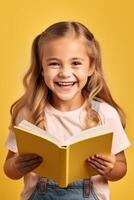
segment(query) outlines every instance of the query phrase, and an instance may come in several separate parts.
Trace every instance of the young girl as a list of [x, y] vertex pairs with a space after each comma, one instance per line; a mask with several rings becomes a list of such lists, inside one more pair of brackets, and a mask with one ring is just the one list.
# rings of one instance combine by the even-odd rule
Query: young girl
[[[104, 78], [101, 61], [101, 56], [99, 44], [91, 32], [85, 26], [78, 22], [60, 22], [52, 25], [39, 35], [35, 39], [32, 46], [31, 63], [30, 67], [25, 76], [23, 81], [25, 89], [24, 95], [11, 106], [11, 123], [9, 136], [7, 140], [6, 145], [9, 150], [4, 166], [4, 170], [7, 176], [12, 179], [19, 179], [24, 177], [24, 188], [21, 194], [21, 200], [68, 200], [80, 200], [84, 199], [95, 200], [109, 200], [109, 194], [108, 181], [116, 181], [125, 176], [127, 169], [127, 165], [124, 151], [130, 144], [128, 139], [124, 131], [125, 123], [125, 118], [122, 110], [113, 99]], [[60, 188], [55, 181], [47, 178], [40, 177], [31, 171], [40, 165], [42, 161], [41, 157], [36, 154], [18, 155], [14, 133], [12, 128], [19, 123], [23, 118], [27, 120], [52, 134], [56, 137], [63, 141], [85, 129], [103, 124], [107, 124], [112, 129], [114, 133], [112, 148], [112, 154], [108, 156], [99, 154], [87, 158], [87, 165], [91, 165], [98, 173], [98, 175], [85, 180], [78, 180], [69, 184], [67, 188]]]

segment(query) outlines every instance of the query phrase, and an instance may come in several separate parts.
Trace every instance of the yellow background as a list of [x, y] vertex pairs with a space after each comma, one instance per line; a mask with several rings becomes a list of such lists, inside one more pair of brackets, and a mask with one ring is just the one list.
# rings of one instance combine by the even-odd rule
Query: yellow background
[[[2, 167], [7, 151], [4, 146], [8, 131], [8, 126], [10, 118], [9, 111], [10, 105], [21, 95], [23, 90], [22, 83], [22, 78], [26, 69], [29, 65], [29, 60], [31, 44], [34, 37], [52, 23], [65, 20], [73, 20], [80, 21], [91, 29], [101, 44], [104, 69], [107, 80], [114, 97], [121, 106], [123, 107], [127, 114], [127, 126], [126, 130], [131, 141], [133, 144], [134, 136], [133, 129], [134, 131], [134, 86], [133, 82], [134, 68], [134, 58], [133, 54], [134, 44], [134, 4], [132, 0], [115, 0], [111, 1], [105, 0], [82, 0], [78, 1], [74, 0], [53, 0], [22, 0], [24, 1], [16, 0], [8, 1], [1, 1], [0, 12], [0, 25], [1, 29], [0, 46], [0, 99], [1, 106], [0, 113], [0, 145], [1, 149], [0, 154], [0, 199], [9, 200], [7, 199], [18, 200], [19, 198], [19, 194], [22, 188], [22, 180], [14, 181], [7, 178], [3, 172]], [[111, 190], [111, 200], [121, 200], [134, 199], [133, 189], [132, 188], [134, 184], [134, 176], [133, 169], [134, 165], [133, 154], [133, 145], [126, 152], [128, 163], [128, 172], [126, 177], [121, 180], [110, 184]]]

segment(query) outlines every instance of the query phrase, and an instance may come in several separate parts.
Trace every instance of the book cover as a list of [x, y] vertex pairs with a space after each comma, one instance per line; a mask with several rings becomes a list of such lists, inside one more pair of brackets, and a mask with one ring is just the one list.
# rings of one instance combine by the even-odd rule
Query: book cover
[[19, 154], [35, 153], [43, 157], [43, 161], [40, 166], [33, 170], [36, 173], [41, 176], [50, 178], [56, 181], [61, 187], [65, 187], [71, 182], [76, 180], [90, 177], [96, 175], [96, 171], [89, 166], [86, 161], [89, 156], [99, 153], [110, 154], [111, 152], [112, 141], [113, 133], [107, 126], [103, 125], [91, 128], [83, 131], [74, 136], [72, 136], [63, 143], [59, 142], [57, 138], [53, 137], [52, 135], [27, 121], [23, 120], [18, 126], [14, 126], [14, 130]]

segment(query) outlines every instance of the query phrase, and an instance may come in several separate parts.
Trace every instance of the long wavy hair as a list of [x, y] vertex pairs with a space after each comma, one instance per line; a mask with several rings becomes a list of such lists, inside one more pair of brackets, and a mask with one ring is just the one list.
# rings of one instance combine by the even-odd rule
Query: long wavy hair
[[91, 108], [91, 103], [93, 99], [101, 102], [103, 101], [107, 103], [115, 108], [119, 114], [123, 127], [125, 127], [125, 115], [123, 111], [115, 101], [114, 101], [104, 77], [102, 66], [101, 53], [100, 46], [98, 42], [95, 38], [93, 34], [82, 24], [78, 22], [72, 21], [70, 22], [65, 21], [59, 22], [54, 24], [50, 26], [43, 32], [36, 37], [33, 42], [31, 52], [31, 63], [29, 68], [24, 77], [23, 82], [24, 87], [25, 91], [22, 97], [20, 98], [12, 105], [10, 110], [11, 114], [11, 124], [10, 129], [17, 123], [17, 118], [19, 114], [23, 109], [25, 114], [25, 118], [29, 121], [33, 123], [41, 128], [46, 129], [45, 108], [46, 105], [49, 100], [50, 96], [50, 91], [47, 87], [41, 74], [42, 70], [42, 63], [41, 59], [42, 49], [43, 45], [48, 41], [68, 36], [78, 38], [83, 38], [88, 49], [89, 55], [89, 59], [91, 60], [91, 64], [94, 64], [95, 68], [94, 73], [89, 77], [85, 86], [82, 92], [87, 100], [86, 112], [87, 110], [86, 126], [85, 128], [94, 126], [100, 122], [99, 115]]

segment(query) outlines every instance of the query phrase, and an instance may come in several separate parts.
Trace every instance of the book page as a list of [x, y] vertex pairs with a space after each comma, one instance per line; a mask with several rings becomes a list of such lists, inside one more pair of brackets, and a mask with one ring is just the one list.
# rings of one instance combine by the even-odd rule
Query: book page
[[62, 145], [63, 146], [68, 146], [74, 143], [90, 138], [106, 134], [114, 131], [110, 130], [107, 125], [101, 125], [99, 126], [98, 126], [91, 128], [85, 130], [76, 135], [73, 136], [67, 139]]
[[62, 143], [55, 137], [46, 131], [40, 128], [25, 120], [21, 121], [23, 122], [20, 122], [17, 128], [19, 127], [20, 129], [24, 131], [27, 130], [29, 133], [46, 139], [60, 147], [65, 148], [70, 145], [77, 142], [84, 140], [88, 138], [96, 137], [97, 136], [106, 134], [112, 132], [108, 127], [107, 125], [102, 125], [87, 129], [83, 131], [82, 131], [76, 135], [72, 136], [66, 140]]
[[40, 128], [25, 120], [21, 121], [17, 127], [18, 128], [24, 131], [30, 132], [29, 133], [40, 137], [48, 140], [51, 142], [52, 142], [58, 146], [61, 147], [62, 144], [61, 143], [58, 139], [50, 134], [46, 131]]

